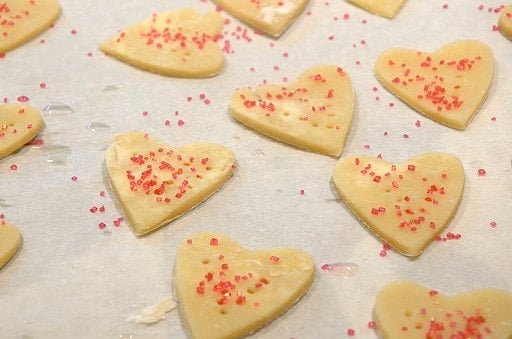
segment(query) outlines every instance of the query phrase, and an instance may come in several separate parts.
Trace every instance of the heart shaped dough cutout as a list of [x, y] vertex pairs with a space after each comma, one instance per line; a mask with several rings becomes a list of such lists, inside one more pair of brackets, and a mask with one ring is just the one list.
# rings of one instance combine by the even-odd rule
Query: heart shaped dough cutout
[[503, 35], [512, 40], [512, 3], [502, 9], [499, 17], [498, 24], [499, 28]]
[[235, 91], [231, 98], [229, 105], [229, 111], [233, 117], [245, 125], [265, 135], [300, 148], [327, 155], [340, 155], [351, 126], [354, 110], [354, 92], [350, 78], [340, 67], [333, 65], [320, 65], [311, 68], [304, 72], [289, 86], [271, 85], [259, 85], [254, 93], [251, 88], [242, 88]]
[[61, 10], [58, 0], [5, 0], [0, 3], [0, 53], [4, 53], [17, 47], [30, 40], [41, 33], [52, 25], [59, 15]]
[[441, 338], [494, 338], [499, 339], [512, 338], [512, 294], [502, 290], [489, 288], [473, 290], [453, 297], [444, 296], [437, 291], [428, 289], [409, 281], [396, 281], [385, 286], [377, 295], [374, 310], [377, 327], [385, 339], [403, 338], [408, 339]]
[[21, 244], [22, 240], [21, 234], [15, 225], [7, 222], [0, 217], [0, 268], [2, 268], [17, 252]]
[[240, 20], [273, 37], [280, 37], [286, 29], [294, 22], [308, 4], [308, 0], [263, 0], [259, 1], [249, 0], [239, 0], [235, 1], [227, 0], [213, 0], [217, 5]]
[[207, 143], [196, 143], [177, 148], [172, 147], [161, 141], [150, 137], [146, 134], [136, 132], [116, 135], [115, 140], [107, 149], [105, 155], [105, 160], [109, 178], [112, 188], [128, 219], [135, 232], [140, 235], [150, 232], [170, 222], [196, 206], [218, 190], [233, 174], [235, 166], [234, 152], [223, 146]]
[[141, 22], [120, 31], [114, 36], [100, 44], [99, 48], [104, 52], [137, 67], [167, 76], [197, 78], [212, 76], [218, 74], [222, 69], [224, 61], [223, 52], [216, 42], [224, 26], [223, 18], [218, 13], [213, 11], [200, 15], [194, 8], [183, 9], [153, 14], [152, 16]]
[[174, 288], [183, 318], [193, 338], [209, 339], [220, 338], [239, 338], [247, 335], [275, 319], [300, 299], [306, 292], [314, 280], [315, 266], [312, 256], [300, 250], [289, 248], [279, 248], [259, 250], [247, 250], [226, 235], [202, 232], [194, 235], [182, 242], [177, 251], [174, 269]]
[[17, 150], [37, 136], [43, 125], [43, 120], [39, 111], [31, 106], [16, 104], [5, 104], [0, 106], [0, 159], [3, 158]]
[[416, 256], [443, 231], [457, 210], [461, 200], [464, 186], [464, 171], [461, 161], [455, 156], [444, 153], [425, 153], [398, 164], [394, 164], [378, 158], [363, 156], [348, 156], [339, 160], [333, 171], [333, 181], [341, 199], [374, 234], [406, 256]]
[[402, 7], [406, 0], [347, 0], [347, 1], [356, 5], [366, 10], [367, 11], [384, 17], [391, 18], [395, 17]]
[[401, 48], [394, 48], [386, 51], [379, 56], [375, 64], [375, 73], [378, 80], [391, 92], [413, 108], [428, 117], [447, 126], [461, 130], [466, 128], [485, 100], [489, 92], [493, 77], [494, 69], [494, 62], [492, 50], [488, 46], [481, 42], [473, 40], [463, 40], [447, 44], [432, 54], [419, 51]]

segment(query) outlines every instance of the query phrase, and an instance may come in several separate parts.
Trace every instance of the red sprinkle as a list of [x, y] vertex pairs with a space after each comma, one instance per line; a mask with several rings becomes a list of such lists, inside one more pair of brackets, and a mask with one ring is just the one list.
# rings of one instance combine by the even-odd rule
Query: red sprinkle
[[479, 169], [478, 170], [478, 175], [481, 176], [485, 176], [486, 174], [486, 173], [485, 169], [481, 168]]
[[211, 238], [210, 240], [210, 244], [211, 246], [215, 246], [218, 245], [218, 239], [214, 238]]

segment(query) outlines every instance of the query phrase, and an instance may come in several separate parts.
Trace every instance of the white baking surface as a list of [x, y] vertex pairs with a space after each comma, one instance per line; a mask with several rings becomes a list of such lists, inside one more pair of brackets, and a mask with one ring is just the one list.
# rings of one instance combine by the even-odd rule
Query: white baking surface
[[[230, 16], [223, 41], [230, 40], [233, 52], [225, 55], [225, 68], [219, 76], [200, 80], [168, 78], [143, 71], [100, 53], [96, 46], [119, 29], [146, 18], [152, 13], [189, 5], [203, 11], [214, 8], [212, 2], [199, 0], [87, 1], [61, 0], [63, 13], [52, 29], [0, 59], [0, 97], [15, 103], [20, 95], [29, 97], [31, 105], [42, 109], [50, 102], [64, 103], [73, 108], [73, 114], [45, 116], [45, 127], [39, 137], [47, 146], [63, 145], [72, 149], [65, 164], [51, 164], [43, 150], [29, 146], [0, 161], [0, 213], [20, 228], [24, 238], [22, 249], [0, 272], [0, 338], [186, 338], [177, 310], [166, 314], [166, 319], [149, 326], [125, 320], [172, 294], [173, 263], [178, 243], [200, 229], [223, 232], [250, 248], [289, 246], [301, 248], [313, 254], [318, 268], [317, 279], [307, 295], [283, 316], [255, 334], [254, 338], [346, 338], [348, 329], [355, 329], [355, 337], [376, 338], [375, 332], [368, 328], [376, 292], [391, 280], [408, 279], [450, 295], [481, 287], [493, 287], [512, 291], [512, 172], [511, 168], [512, 148], [512, 42], [493, 29], [499, 14], [487, 10], [505, 4], [499, 1], [453, 0], [409, 0], [393, 20], [372, 15], [341, 0], [311, 1], [303, 15], [277, 40], [247, 31], [250, 42], [241, 37], [246, 26]], [[238, 87], [292, 79], [308, 67], [322, 63], [339, 64], [351, 76], [357, 100], [354, 122], [343, 154], [382, 155], [386, 160], [399, 161], [422, 152], [441, 151], [457, 154], [465, 165], [466, 185], [461, 207], [446, 231], [462, 235], [461, 239], [434, 243], [414, 261], [390, 250], [381, 258], [382, 243], [369, 233], [338, 199], [331, 185], [331, 172], [338, 158], [305, 152], [272, 140], [242, 126], [228, 116], [227, 105], [232, 91]], [[125, 221], [119, 228], [111, 223], [124, 214], [116, 205], [105, 175], [103, 151], [113, 134], [134, 130], [145, 131], [172, 144], [182, 145], [199, 140], [220, 143], [234, 149], [238, 166], [234, 177], [216, 194], [188, 214], [146, 237], [137, 238]], [[381, 87], [372, 72], [373, 61], [384, 49], [396, 46], [432, 51], [449, 42], [461, 39], [478, 39], [491, 46], [495, 54], [495, 75], [490, 96], [469, 127], [463, 132], [444, 127], [415, 112]], [[323, 263], [349, 262], [359, 265], [359, 270], [349, 278], [319, 270]], [[85, 126], [99, 122], [111, 128], [92, 131]], [[90, 213], [92, 206], [105, 206], [105, 212]], [[486, 169], [486, 176], [478, 176], [478, 168]], [[108, 224], [104, 231], [97, 226], [101, 222]], [[210, 104], [199, 98], [203, 93]]]

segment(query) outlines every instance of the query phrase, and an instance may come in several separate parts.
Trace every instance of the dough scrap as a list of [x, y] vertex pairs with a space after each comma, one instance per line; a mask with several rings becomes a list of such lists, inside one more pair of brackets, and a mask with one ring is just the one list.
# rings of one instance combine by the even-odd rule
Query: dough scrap
[[0, 106], [0, 159], [1, 159], [11, 154], [22, 147], [36, 137], [42, 128], [43, 126], [43, 119], [41, 113], [36, 109], [28, 105], [14, 104], [5, 104]]
[[437, 291], [429, 289], [408, 281], [395, 281], [385, 286], [377, 295], [374, 310], [374, 314], [378, 328], [384, 339], [401, 338], [407, 339], [442, 338], [486, 338], [493, 339], [512, 338], [512, 294], [503, 290], [489, 288], [473, 290], [456, 296], [450, 297], [441, 294]]
[[105, 161], [111, 186], [131, 225], [137, 235], [142, 235], [152, 231], [172, 221], [202, 202], [214, 193], [232, 176], [235, 166], [235, 157], [231, 150], [223, 146], [207, 143], [196, 143], [177, 148], [168, 145], [162, 141], [152, 138], [146, 134], [134, 132], [116, 135], [115, 140], [107, 149], [105, 153]]
[[327, 155], [340, 155], [350, 129], [354, 112], [355, 98], [351, 80], [341, 67], [333, 65], [319, 65], [306, 70], [290, 86], [274, 85], [264, 85], [258, 86], [255, 92], [249, 87], [239, 89], [235, 91], [230, 100], [229, 111], [232, 116], [243, 124], [265, 135], [300, 148]]
[[217, 45], [216, 41], [224, 26], [224, 20], [218, 12], [210, 11], [201, 16], [194, 8], [186, 8], [177, 10], [159, 13], [155, 13], [144, 21], [122, 30], [99, 45], [101, 51], [142, 69], [161, 74], [174, 77], [197, 78], [214, 76], [221, 72], [224, 62], [223, 50]]
[[385, 17], [390, 18], [394, 18], [400, 10], [404, 4], [406, 0], [346, 0], [364, 9], [369, 12]]
[[365, 156], [348, 156], [339, 160], [333, 171], [333, 181], [341, 199], [371, 231], [384, 241], [406, 256], [418, 256], [445, 228], [456, 212], [461, 201], [464, 185], [464, 171], [461, 161], [455, 156], [444, 153], [425, 153], [396, 164], [377, 158]]
[[4, 220], [3, 221], [3, 215], [0, 219], [0, 269], [15, 255], [21, 246], [22, 238], [21, 234], [15, 225]]
[[483, 43], [475, 40], [460, 40], [445, 45], [432, 54], [415, 50], [400, 48], [389, 49], [380, 55], [375, 64], [375, 74], [378, 80], [391, 92], [420, 113], [440, 123], [455, 129], [464, 130], [476, 114], [488, 95], [492, 82], [494, 70], [494, 60], [493, 53], [490, 47]]
[[192, 338], [212, 339], [217, 338], [238, 338], [243, 337], [264, 326], [282, 314], [305, 294], [314, 280], [315, 264], [311, 256], [301, 250], [289, 248], [279, 248], [259, 250], [248, 250], [229, 237], [216, 233], [201, 232], [194, 235], [182, 242], [177, 251], [174, 269], [174, 289], [183, 319], [189, 330]]
[[61, 9], [59, 2], [56, 0], [4, 0], [0, 2], [0, 53], [5, 53], [21, 45], [35, 37], [50, 27], [60, 15]]
[[281, 36], [303, 11], [308, 4], [308, 0], [261, 0], [257, 1], [251, 0], [239, 0], [235, 1], [229, 0], [214, 0], [214, 2], [226, 11], [242, 21], [271, 36], [276, 37]]
[[512, 3], [505, 7], [501, 10], [499, 18], [498, 23], [499, 28], [503, 35], [512, 40]]

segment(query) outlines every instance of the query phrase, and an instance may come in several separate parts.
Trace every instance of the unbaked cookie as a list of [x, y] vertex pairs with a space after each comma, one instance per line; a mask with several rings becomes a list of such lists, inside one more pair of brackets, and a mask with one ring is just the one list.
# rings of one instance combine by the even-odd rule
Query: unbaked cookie
[[15, 225], [4, 221], [3, 216], [0, 219], [0, 268], [2, 268], [17, 252], [21, 244], [22, 240], [21, 234]]
[[51, 26], [59, 15], [61, 10], [58, 0], [5, 0], [0, 2], [0, 53], [4, 53], [13, 49], [32, 39]]
[[355, 101], [353, 87], [349, 76], [341, 67], [334, 65], [320, 65], [311, 68], [302, 73], [294, 82], [287, 86], [281, 85], [262, 85], [257, 87], [255, 91], [249, 87], [241, 88], [235, 91], [231, 98], [229, 105], [229, 112], [236, 119], [245, 125], [265, 135], [300, 148], [327, 155], [340, 155], [351, 126], [354, 110]]
[[216, 41], [224, 26], [223, 18], [218, 13], [213, 11], [200, 15], [195, 9], [187, 8], [178, 10], [154, 14], [144, 21], [122, 30], [114, 36], [100, 44], [99, 48], [106, 53], [137, 67], [168, 76], [197, 78], [213, 76], [219, 73], [222, 69], [224, 61], [222, 49], [217, 45]]
[[384, 17], [391, 18], [395, 17], [402, 7], [406, 0], [346, 0], [370, 12]]
[[232, 176], [235, 166], [234, 152], [223, 146], [207, 143], [196, 143], [181, 147], [173, 147], [146, 134], [134, 132], [116, 135], [115, 140], [107, 149], [105, 155], [105, 160], [109, 178], [112, 188], [128, 219], [135, 232], [140, 235], [150, 232], [170, 222], [195, 207], [214, 193]]
[[339, 160], [334, 169], [333, 180], [340, 197], [355, 214], [374, 234], [406, 256], [417, 256], [443, 231], [458, 209], [462, 196], [465, 178], [462, 163], [457, 157], [444, 153], [425, 153], [396, 164], [377, 158], [362, 156], [348, 156]]
[[413, 108], [428, 117], [447, 126], [464, 131], [487, 97], [491, 86], [494, 70], [494, 60], [493, 53], [490, 47], [483, 43], [475, 40], [462, 40], [450, 43], [431, 53], [402, 48], [392, 48], [382, 53], [378, 58], [375, 64], [375, 74], [377, 78], [386, 88]]
[[43, 126], [43, 119], [40, 112], [36, 109], [28, 105], [14, 104], [5, 104], [0, 106], [0, 159], [14, 152], [30, 141], [35, 138]]
[[512, 3], [502, 9], [499, 18], [498, 25], [502, 34], [503, 34], [510, 39], [512, 39]]
[[221, 234], [202, 232], [194, 235], [182, 242], [177, 251], [174, 269], [174, 288], [183, 318], [192, 338], [210, 339], [223, 338], [239, 338], [244, 337], [278, 317], [301, 298], [307, 291], [314, 279], [315, 271], [315, 263], [310, 255], [298, 249], [286, 248], [247, 250], [231, 238]]
[[489, 288], [473, 290], [456, 296], [450, 297], [408, 281], [395, 281], [386, 286], [377, 294], [374, 311], [378, 330], [384, 339], [402, 338], [407, 339], [444, 338], [494, 338], [499, 339], [512, 338], [512, 294], [503, 290]]
[[213, 1], [225, 10], [242, 21], [273, 37], [279, 37], [293, 22], [302, 12], [308, 3], [308, 0], [239, 0], [235, 1], [229, 0], [215, 0]]

